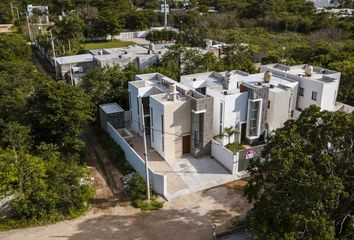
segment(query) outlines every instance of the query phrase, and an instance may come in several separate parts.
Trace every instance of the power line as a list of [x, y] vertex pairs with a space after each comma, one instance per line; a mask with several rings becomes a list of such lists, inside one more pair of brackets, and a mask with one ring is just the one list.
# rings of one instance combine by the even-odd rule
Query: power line
[[[178, 134], [165, 131], [163, 131], [159, 129], [153, 127], [147, 128], [149, 127], [145, 127], [145, 131], [147, 129], [151, 129], [155, 131], [160, 132], [164, 134], [171, 135], [179, 137], [182, 135], [180, 134], [179, 136]], [[130, 119], [130, 120], [135, 122], [136, 123], [140, 124], [140, 122], [133, 119]], [[186, 134], [192, 134], [192, 132], [186, 132], [188, 133], [183, 133]]]

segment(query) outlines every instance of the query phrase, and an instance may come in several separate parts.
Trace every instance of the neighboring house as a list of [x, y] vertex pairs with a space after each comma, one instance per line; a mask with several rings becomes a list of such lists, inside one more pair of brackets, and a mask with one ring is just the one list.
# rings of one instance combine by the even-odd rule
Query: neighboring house
[[48, 7], [49, 6], [34, 6], [30, 4], [28, 5], [27, 6], [27, 12], [28, 16], [33, 16], [33, 10], [38, 10], [43, 14], [47, 14], [49, 10]]
[[56, 77], [65, 80], [69, 83], [73, 85], [77, 85], [79, 81], [79, 79], [86, 75], [86, 72], [88, 68], [94, 66], [93, 55], [91, 54], [79, 54], [81, 55], [77, 55], [69, 56], [59, 57], [55, 59], [56, 63]]
[[[239, 71], [233, 71], [219, 73], [211, 72], [181, 76], [181, 83], [186, 85], [202, 93], [214, 97], [214, 114], [213, 128], [214, 136], [223, 135], [225, 128], [231, 127], [239, 132], [241, 139], [235, 139], [237, 134], [231, 137], [232, 142], [236, 140], [240, 140], [252, 143], [260, 138], [264, 139], [268, 131], [280, 127], [289, 117], [291, 111], [290, 108], [295, 108], [291, 95], [293, 91], [296, 91], [297, 83], [290, 82], [276, 77], [272, 77], [269, 73], [265, 74], [261, 73], [251, 75], [245, 72]], [[223, 144], [228, 144], [228, 138], [224, 137], [220, 139]], [[270, 101], [275, 102], [277, 104], [270, 103]]]
[[273, 75], [291, 82], [299, 82], [298, 92], [294, 92], [295, 100], [296, 106], [294, 110], [294, 118], [296, 119], [304, 109], [313, 104], [318, 106], [323, 110], [334, 111], [338, 111], [341, 106], [336, 103], [336, 99], [338, 94], [341, 73], [333, 70], [318, 67], [314, 67], [310, 65], [304, 65], [288, 66], [279, 64], [261, 66], [260, 71], [263, 72], [270, 71]]
[[56, 72], [57, 78], [62, 79], [73, 85], [77, 85], [81, 78], [87, 74], [87, 69], [91, 67], [97, 66], [102, 68], [118, 66], [122, 68], [126, 67], [130, 63], [136, 64], [138, 68], [143, 69], [156, 63], [161, 59], [168, 50], [169, 47], [173, 45], [173, 43], [167, 44], [154, 44], [152, 43], [147, 45], [130, 45], [126, 47], [118, 48], [100, 49], [90, 50], [90, 53], [70, 56], [59, 57], [55, 59], [56, 63]]
[[149, 66], [158, 62], [173, 44], [152, 44], [142, 46], [138, 45], [130, 45], [126, 47], [119, 48], [101, 49], [91, 50], [90, 53], [94, 55], [94, 61], [97, 66], [104, 67], [110, 67], [117, 66], [124, 67], [131, 63], [135, 63], [141, 70]]

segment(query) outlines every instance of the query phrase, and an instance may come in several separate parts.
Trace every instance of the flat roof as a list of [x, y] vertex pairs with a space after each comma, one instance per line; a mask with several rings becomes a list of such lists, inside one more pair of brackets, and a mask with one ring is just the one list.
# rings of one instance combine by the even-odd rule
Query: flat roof
[[290, 78], [292, 77], [305, 79], [323, 82], [326, 83], [330, 83], [334, 81], [338, 81], [340, 79], [334, 74], [339, 74], [339, 72], [330, 69], [313, 66], [313, 71], [311, 76], [307, 76], [305, 73], [305, 69], [307, 65], [308, 64], [289, 66], [281, 64], [271, 64], [269, 65], [264, 65], [264, 67], [282, 72]]
[[98, 106], [102, 109], [103, 109], [104, 112], [108, 114], [120, 112], [124, 112], [124, 110], [116, 103], [109, 103], [107, 104], [102, 104]]
[[59, 64], [67, 64], [74, 63], [85, 62], [89, 62], [93, 61], [93, 55], [91, 54], [81, 54], [77, 55], [67, 56], [55, 58], [55, 61]]

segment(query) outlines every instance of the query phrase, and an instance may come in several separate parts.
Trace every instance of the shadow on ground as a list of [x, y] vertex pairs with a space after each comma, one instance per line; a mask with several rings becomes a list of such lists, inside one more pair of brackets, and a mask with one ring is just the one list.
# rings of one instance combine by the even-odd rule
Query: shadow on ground
[[119, 216], [105, 215], [85, 221], [78, 225], [77, 233], [75, 233], [71, 236], [50, 236], [53, 238], [63, 238], [71, 240], [105, 240], [112, 239], [127, 240], [136, 239], [143, 240], [147, 239], [158, 240], [175, 240], [187, 239], [191, 240], [204, 239], [210, 239], [211, 233], [211, 224], [214, 222], [220, 222], [224, 219], [230, 218], [230, 216], [225, 210], [213, 210], [204, 215], [200, 215], [190, 210], [161, 210], [154, 212], [138, 213], [134, 215], [126, 216]]

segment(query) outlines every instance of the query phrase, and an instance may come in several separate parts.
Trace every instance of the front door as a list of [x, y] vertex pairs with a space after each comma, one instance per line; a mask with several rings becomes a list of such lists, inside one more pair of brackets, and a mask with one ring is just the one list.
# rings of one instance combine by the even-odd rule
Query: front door
[[183, 154], [187, 154], [190, 153], [190, 148], [191, 142], [190, 137], [191, 139], [190, 135], [186, 136], [183, 136]]

